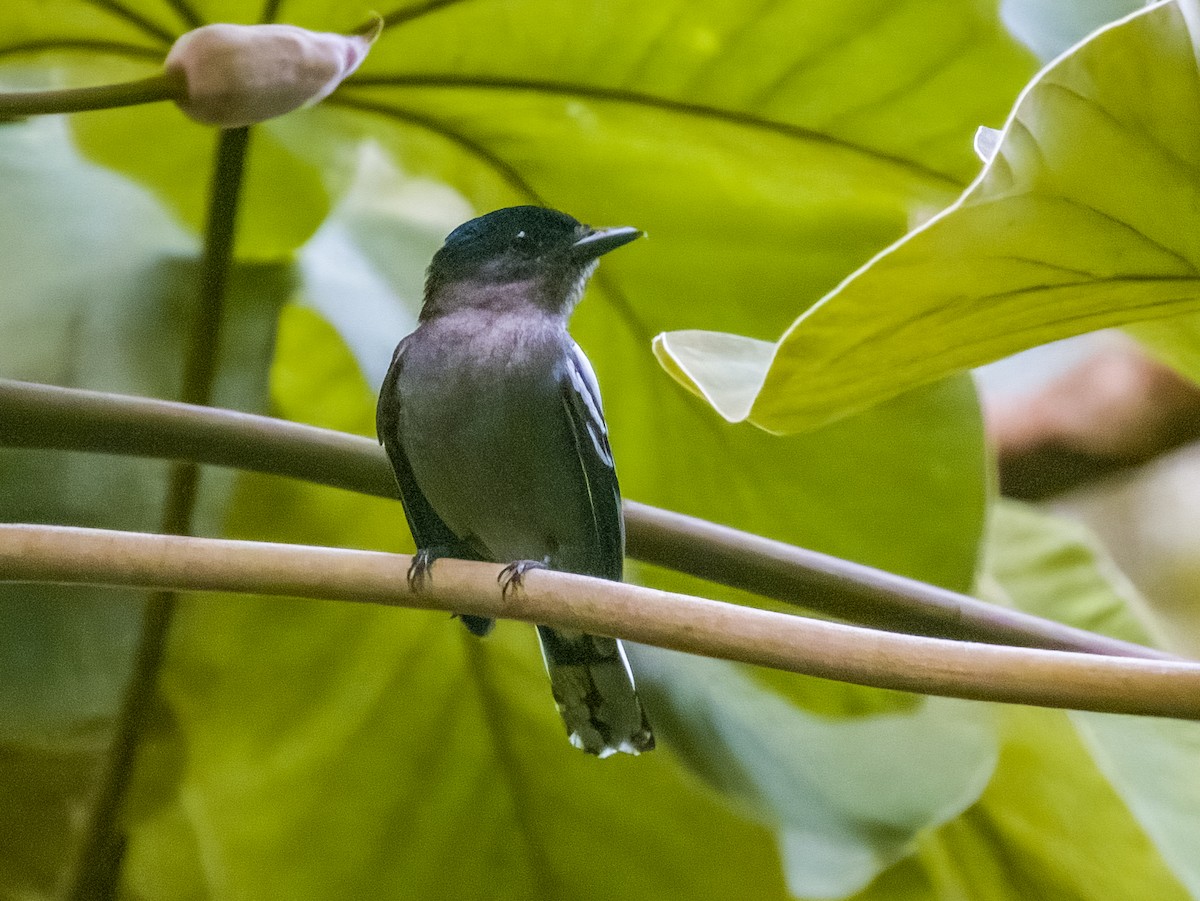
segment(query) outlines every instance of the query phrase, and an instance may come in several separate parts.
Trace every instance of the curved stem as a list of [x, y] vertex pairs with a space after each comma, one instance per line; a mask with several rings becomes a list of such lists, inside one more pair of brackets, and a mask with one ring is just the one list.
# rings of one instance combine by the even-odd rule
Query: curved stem
[[[1171, 655], [990, 604], [941, 588], [834, 557], [627, 500], [625, 507], [629, 556], [850, 621], [928, 635], [1094, 653], [1167, 659]], [[92, 451], [189, 460], [276, 474], [382, 497], [398, 497], [393, 477], [382, 449], [370, 439], [261, 416], [163, 401], [0, 380], [0, 445]]]
[[56, 114], [115, 108], [177, 99], [182, 96], [183, 83], [174, 73], [161, 72], [143, 79], [104, 86], [50, 90], [0, 93], [0, 118], [13, 118], [33, 115]]
[[[178, 598], [168, 585], [148, 598], [132, 670], [118, 717], [108, 758], [90, 818], [72, 884], [72, 901], [105, 901], [116, 896], [125, 839], [119, 824], [121, 810], [132, 778], [140, 736], [154, 702], [158, 679]], [[247, 127], [220, 132], [217, 145], [203, 258], [201, 262], [198, 304], [185, 350], [181, 394], [185, 402], [207, 404], [212, 394], [229, 272], [232, 264], [235, 227], [249, 136]], [[181, 536], [190, 532], [200, 473], [195, 461], [183, 459], [171, 470], [160, 530]]]
[[1200, 663], [1123, 658], [969, 643], [877, 631], [564, 573], [532, 571], [519, 591], [502, 592], [497, 581], [499, 565], [444, 559], [437, 563], [432, 583], [413, 593], [405, 579], [412, 557], [387, 553], [49, 526], [0, 525], [0, 576], [3, 580], [247, 593], [350, 601], [514, 619], [617, 637], [666, 648], [863, 685], [978, 700], [1200, 720]]

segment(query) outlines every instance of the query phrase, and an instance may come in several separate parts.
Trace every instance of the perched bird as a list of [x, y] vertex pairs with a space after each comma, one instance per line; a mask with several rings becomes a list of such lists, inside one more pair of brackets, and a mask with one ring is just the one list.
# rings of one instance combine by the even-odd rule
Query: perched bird
[[[454, 557], [510, 564], [500, 575], [505, 591], [519, 583], [527, 568], [545, 567], [613, 580], [622, 579], [624, 534], [620, 495], [597, 384], [591, 365], [567, 331], [567, 322], [601, 256], [641, 236], [635, 227], [594, 229], [555, 209], [521, 206], [498, 210], [461, 225], [450, 234], [429, 267], [419, 327], [399, 343], [382, 388], [377, 413], [377, 431], [392, 464], [418, 552], [409, 573], [410, 583], [419, 588], [437, 557]], [[602, 758], [619, 751], [634, 754], [654, 748], [653, 734], [644, 714], [621, 643], [614, 639], [539, 626], [538, 633], [554, 697], [573, 745]], [[494, 625], [488, 618], [462, 615], [466, 628], [483, 637]]]

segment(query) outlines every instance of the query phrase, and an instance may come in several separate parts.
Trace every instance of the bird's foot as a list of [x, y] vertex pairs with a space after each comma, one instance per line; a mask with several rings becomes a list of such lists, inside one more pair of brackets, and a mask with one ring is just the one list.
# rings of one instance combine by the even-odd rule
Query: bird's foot
[[410, 590], [415, 592], [423, 589], [427, 583], [431, 583], [432, 579], [431, 570], [435, 561], [446, 554], [439, 548], [422, 548], [417, 550], [413, 558], [407, 573], [407, 579]]
[[504, 567], [497, 577], [497, 582], [502, 586], [502, 597], [506, 598], [510, 590], [519, 591], [523, 586], [523, 579], [526, 573], [531, 570], [548, 568], [547, 562], [528, 559], [513, 562]]

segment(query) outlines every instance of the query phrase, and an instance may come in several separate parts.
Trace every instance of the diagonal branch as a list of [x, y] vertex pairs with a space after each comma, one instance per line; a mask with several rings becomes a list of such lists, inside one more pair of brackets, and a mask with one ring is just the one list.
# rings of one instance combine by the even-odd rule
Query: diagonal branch
[[[820, 553], [638, 503], [625, 502], [629, 556], [850, 621], [901, 631], [988, 642], [1126, 656], [1168, 659], [1171, 655], [990, 604], [932, 585]], [[156, 400], [0, 380], [0, 446], [91, 451], [194, 461], [276, 474], [382, 497], [398, 497], [384, 451], [370, 439], [251, 414]]]
[[978, 700], [1200, 720], [1200, 663], [1123, 658], [960, 642], [877, 631], [570, 574], [539, 570], [528, 574], [520, 591], [502, 592], [497, 583], [498, 565], [445, 559], [436, 564], [432, 583], [413, 593], [406, 577], [412, 557], [388, 553], [48, 526], [0, 525], [0, 580], [246, 593], [351, 601], [513, 619], [622, 638], [666, 648], [863, 685]]

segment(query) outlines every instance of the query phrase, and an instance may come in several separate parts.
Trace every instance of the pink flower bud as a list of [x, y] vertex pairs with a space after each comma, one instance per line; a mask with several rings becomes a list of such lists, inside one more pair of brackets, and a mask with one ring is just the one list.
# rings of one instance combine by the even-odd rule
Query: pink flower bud
[[229, 128], [257, 123], [321, 101], [361, 64], [380, 29], [376, 27], [370, 34], [348, 36], [310, 31], [291, 25], [255, 25], [213, 24], [185, 33], [175, 43], [165, 61], [165, 70], [181, 76], [186, 90], [178, 105], [189, 117], [201, 123]]

